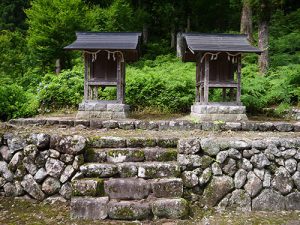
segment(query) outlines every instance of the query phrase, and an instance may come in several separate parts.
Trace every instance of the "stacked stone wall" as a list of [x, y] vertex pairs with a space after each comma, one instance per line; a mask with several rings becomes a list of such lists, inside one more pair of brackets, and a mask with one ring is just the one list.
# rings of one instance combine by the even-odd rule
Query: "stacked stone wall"
[[181, 167], [182, 177], [184, 186], [185, 198], [204, 207], [216, 207], [220, 209], [230, 209], [246, 211], [257, 210], [300, 210], [300, 138], [270, 138], [253, 140], [241, 139], [209, 138], [192, 138], [179, 140], [178, 153], [178, 162]]
[[[148, 187], [152, 184], [153, 188], [147, 189], [146, 198], [156, 193], [156, 197], [167, 196], [175, 194], [176, 190], [169, 190], [165, 193], [159, 194], [161, 190], [150, 182], [158, 177], [148, 177], [139, 172], [129, 176], [133, 179], [124, 180], [121, 173], [116, 170], [111, 178], [100, 171], [109, 171], [107, 166], [118, 163], [118, 167], [126, 165], [137, 166], [137, 170], [146, 171], [146, 166], [151, 166], [152, 170], [164, 175], [168, 168], [175, 165], [178, 169], [172, 179], [168, 179], [163, 175], [160, 182], [178, 181], [183, 189], [178, 198], [183, 198], [190, 203], [204, 208], [215, 207], [225, 210], [239, 210], [243, 211], [260, 210], [300, 210], [300, 138], [263, 138], [253, 139], [197, 137], [184, 139], [169, 138], [142, 138], [94, 137], [89, 140], [79, 135], [67, 136], [50, 135], [42, 133], [20, 136], [6, 132], [1, 138], [0, 151], [0, 194], [4, 196], [26, 196], [41, 201], [45, 199], [58, 198], [62, 200], [68, 200], [73, 196], [86, 196], [97, 197], [92, 190], [99, 191], [104, 198], [120, 196], [127, 196], [130, 190], [124, 189], [115, 180], [119, 174], [121, 182], [134, 186], [130, 183], [143, 179], [143, 186]], [[92, 186], [86, 192], [74, 189], [80, 180], [75, 181], [85, 174], [96, 176], [100, 179], [91, 180], [88, 187]], [[170, 142], [173, 149], [171, 158], [161, 158], [159, 154], [169, 152]], [[110, 193], [108, 187], [116, 185], [117, 193]], [[162, 167], [152, 168], [156, 165], [168, 165], [164, 172]], [[161, 210], [152, 210], [159, 218]], [[108, 199], [100, 203], [104, 206], [110, 202]], [[94, 154], [89, 155], [90, 148], [95, 148]], [[181, 216], [171, 214], [171, 218], [180, 218]], [[151, 161], [166, 160], [166, 162], [153, 162]], [[97, 166], [97, 173], [91, 169]], [[81, 182], [88, 182], [85, 177]], [[98, 218], [103, 219], [108, 216], [101, 216]], [[139, 205], [133, 205], [139, 210]], [[110, 217], [114, 219], [112, 211]], [[105, 181], [99, 183], [101, 178]], [[147, 181], [150, 185], [144, 185]]]
[[7, 133], [2, 136], [0, 144], [0, 194], [6, 196], [26, 196], [40, 201], [49, 198], [64, 200], [70, 200], [72, 189], [70, 181], [78, 170], [83, 161], [83, 156], [82, 154], [86, 144], [86, 138], [77, 135], [64, 137], [55, 135], [50, 135], [42, 133], [28, 135], [23, 137], [9, 133]]

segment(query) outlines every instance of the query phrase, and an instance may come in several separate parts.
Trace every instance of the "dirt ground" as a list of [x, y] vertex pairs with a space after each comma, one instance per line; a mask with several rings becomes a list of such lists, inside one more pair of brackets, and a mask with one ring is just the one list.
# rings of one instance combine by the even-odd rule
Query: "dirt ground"
[[7, 225], [40, 225], [49, 224], [54, 225], [58, 224], [71, 225], [85, 225], [89, 224], [102, 225], [132, 225], [136, 224], [151, 225], [206, 225], [264, 225], [268, 224], [277, 225], [300, 225], [300, 211], [284, 212], [253, 212], [249, 213], [227, 212], [220, 213], [208, 210], [204, 211], [198, 208], [194, 209], [194, 215], [187, 220], [180, 220], [176, 221], [172, 220], [160, 220], [152, 222], [148, 221], [136, 221], [132, 222], [120, 221], [111, 221], [107, 220], [103, 221], [79, 220], [70, 219], [70, 209], [68, 204], [66, 203], [57, 202], [52, 204], [46, 203], [38, 203], [32, 200], [16, 199], [4, 197], [0, 197], [0, 224]]
[[39, 126], [34, 125], [26, 126], [15, 126], [5, 123], [0, 123], [0, 133], [10, 132], [19, 134], [42, 133], [52, 134], [71, 135], [81, 135], [87, 137], [107, 136], [124, 137], [136, 137], [157, 138], [170, 137], [174, 138], [197, 137], [220, 137], [237, 138], [260, 139], [270, 137], [287, 137], [285, 138], [299, 137], [299, 132], [276, 132], [240, 131], [213, 131], [191, 130], [163, 130], [159, 131], [149, 130], [139, 130], [107, 129], [93, 129], [89, 128], [79, 125], [75, 127], [69, 127], [65, 125]]

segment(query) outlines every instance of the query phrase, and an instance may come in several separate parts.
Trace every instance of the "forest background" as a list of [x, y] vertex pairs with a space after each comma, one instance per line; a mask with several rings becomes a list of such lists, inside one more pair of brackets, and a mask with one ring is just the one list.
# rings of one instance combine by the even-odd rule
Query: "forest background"
[[[133, 0], [0, 0], [0, 120], [4, 121], [12, 118], [32, 116], [41, 113], [47, 113], [63, 109], [76, 109], [83, 97], [83, 62], [81, 53], [66, 51], [62, 48], [75, 40], [75, 31], [143, 31], [143, 55], [139, 61], [127, 66], [126, 83], [126, 102], [131, 105], [133, 110], [168, 113], [187, 113], [194, 100], [195, 92], [195, 63], [183, 63], [176, 56], [176, 33], [181, 32], [226, 33], [246, 33], [251, 43], [264, 51], [261, 58], [254, 54], [243, 56], [242, 83], [242, 101], [250, 114], [261, 113], [264, 107], [276, 107], [278, 113], [292, 106], [299, 107], [300, 91], [300, 2], [295, 0]], [[112, 99], [116, 94], [114, 88], [106, 88], [101, 94], [103, 99]], [[211, 94], [211, 100], [218, 101], [218, 92]], [[57, 67], [61, 70], [57, 75]]]

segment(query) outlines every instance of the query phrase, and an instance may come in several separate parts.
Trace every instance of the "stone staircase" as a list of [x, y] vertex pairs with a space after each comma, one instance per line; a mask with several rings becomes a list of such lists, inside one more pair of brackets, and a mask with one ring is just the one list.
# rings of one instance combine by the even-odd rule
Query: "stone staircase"
[[180, 167], [177, 162], [177, 139], [157, 139], [135, 138], [126, 139], [111, 137], [106, 137], [92, 140], [89, 149], [85, 152], [84, 163], [80, 168], [80, 174], [72, 181], [73, 192], [71, 203], [71, 214], [72, 218], [90, 219], [100, 219], [135, 220], [145, 220], [161, 218], [168, 218], [177, 219], [186, 217], [188, 214], [188, 203], [182, 198], [183, 190], [183, 184], [180, 175]]

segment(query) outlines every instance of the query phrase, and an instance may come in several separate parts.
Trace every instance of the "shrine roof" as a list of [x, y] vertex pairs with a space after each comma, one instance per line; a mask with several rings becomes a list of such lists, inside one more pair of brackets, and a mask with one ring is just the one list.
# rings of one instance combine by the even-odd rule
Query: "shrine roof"
[[209, 51], [214, 52], [239, 52], [244, 53], [242, 52], [262, 53], [258, 48], [252, 46], [247, 39], [247, 35], [233, 34], [216, 34], [194, 33], [183, 33], [183, 38], [185, 39], [188, 49], [192, 52], [205, 52]]
[[103, 49], [126, 50], [138, 50], [138, 46], [140, 42], [141, 37], [141, 33], [135, 32], [76, 32], [77, 39], [71, 44], [65, 47], [64, 49], [73, 50], [89, 50], [93, 49], [94, 50]]

